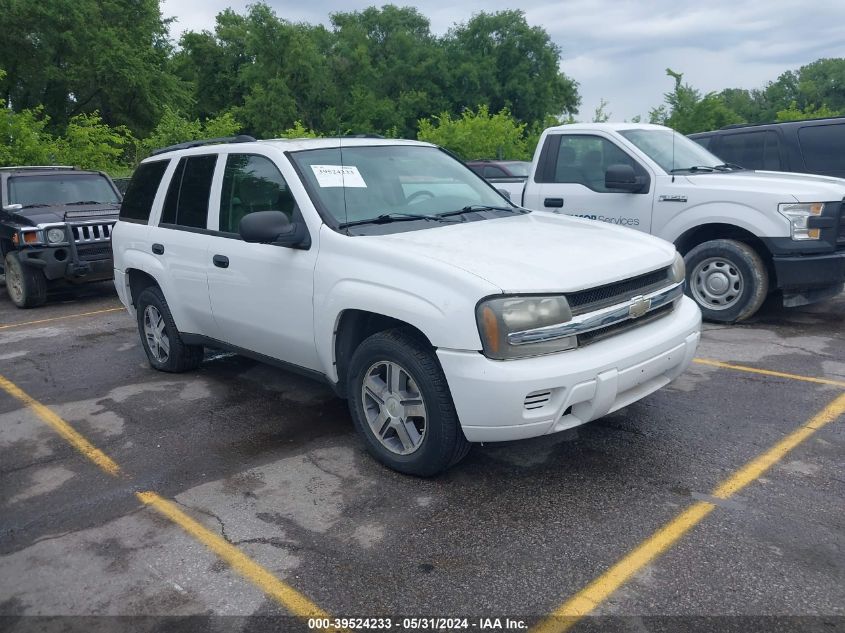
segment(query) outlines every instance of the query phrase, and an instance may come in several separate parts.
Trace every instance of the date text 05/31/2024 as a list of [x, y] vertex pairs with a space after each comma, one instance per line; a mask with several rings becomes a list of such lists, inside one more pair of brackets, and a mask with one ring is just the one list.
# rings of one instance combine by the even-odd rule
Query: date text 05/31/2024
[[395, 628], [403, 630], [426, 630], [441, 631], [480, 630], [493, 631], [516, 630], [525, 630], [529, 627], [524, 620], [516, 618], [482, 617], [475, 618], [457, 617], [411, 617], [399, 618], [377, 617], [351, 618], [308, 618], [308, 628], [316, 630], [338, 629], [351, 630], [377, 630], [388, 631]]

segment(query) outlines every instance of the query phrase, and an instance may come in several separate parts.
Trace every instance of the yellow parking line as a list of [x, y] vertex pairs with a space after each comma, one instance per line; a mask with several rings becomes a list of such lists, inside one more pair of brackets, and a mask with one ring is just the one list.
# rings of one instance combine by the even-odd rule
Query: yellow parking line
[[[701, 501], [690, 506], [649, 537], [605, 572], [568, 600], [535, 627], [532, 633], [562, 633], [572, 628], [578, 621], [605, 601], [634, 575], [670, 548], [688, 531], [703, 520], [716, 507], [712, 503]], [[724, 499], [731, 497], [757, 479], [789, 452], [826, 425], [834, 421], [845, 412], [845, 394], [842, 394], [806, 423], [788, 435], [764, 453], [749, 462], [716, 487], [712, 496]]]
[[4, 391], [24, 404], [43, 421], [49, 425], [76, 449], [108, 474], [115, 476], [120, 473], [120, 467], [104, 453], [95, 447], [65, 421], [50, 409], [34, 399], [5, 377], [0, 374], [0, 386]]
[[73, 314], [37, 320], [0, 325], [0, 330], [31, 325], [35, 325], [69, 319], [108, 313], [125, 310], [123, 307], [112, 308]]
[[[136, 492], [136, 498], [169, 519], [231, 566], [238, 573], [284, 607], [294, 615], [304, 617], [331, 618], [328, 614], [302, 594], [276, 577], [269, 571], [222, 538], [207, 529], [179, 509], [176, 505], [153, 492]], [[110, 458], [94, 446], [53, 411], [30, 396], [4, 376], [0, 375], [0, 387], [7, 393], [24, 404], [79, 451], [107, 473], [117, 476], [121, 472], [119, 466]]]
[[813, 383], [829, 385], [845, 388], [845, 381], [841, 381], [830, 379], [812, 377], [762, 369], [707, 359], [699, 358], [695, 358], [693, 362], [698, 364], [739, 371], [763, 375]]
[[236, 547], [202, 525], [179, 509], [176, 505], [153, 492], [139, 492], [135, 494], [141, 501], [169, 519], [212, 551], [233, 569], [283, 606], [294, 615], [302, 617], [330, 618], [328, 614], [300, 593], [274, 576], [266, 569], [245, 555]]

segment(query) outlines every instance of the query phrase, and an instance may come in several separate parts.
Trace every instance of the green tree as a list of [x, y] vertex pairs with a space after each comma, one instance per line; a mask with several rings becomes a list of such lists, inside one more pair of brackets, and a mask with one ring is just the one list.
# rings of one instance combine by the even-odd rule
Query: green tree
[[122, 175], [129, 170], [125, 163], [125, 154], [136, 142], [129, 130], [124, 126], [112, 127], [103, 122], [98, 113], [81, 114], [71, 118], [64, 135], [55, 140], [56, 151], [55, 161], [60, 164], [72, 165], [86, 169], [102, 170], [114, 175]]
[[824, 105], [819, 107], [811, 106], [802, 109], [798, 107], [797, 102], [793, 101], [788, 108], [778, 111], [776, 115], [776, 121], [780, 122], [787, 121], [793, 121], [837, 116], [843, 113], [831, 109]]
[[431, 119], [423, 119], [419, 121], [418, 139], [440, 145], [454, 152], [466, 160], [481, 158], [492, 158], [525, 160], [529, 158], [528, 146], [525, 136], [526, 124], [515, 121], [506, 108], [491, 116], [486, 105], [481, 105], [476, 111], [466, 110], [461, 117], [453, 119], [447, 111]]
[[226, 113], [202, 122], [198, 119], [191, 119], [168, 107], [151, 134], [138, 143], [136, 159], [136, 163], [156, 149], [187, 141], [209, 138], [215, 138], [232, 136], [238, 133], [241, 125], [232, 113]]
[[44, 113], [43, 108], [35, 108], [15, 112], [9, 109], [3, 109], [0, 113], [0, 166], [33, 165], [53, 165], [56, 157], [56, 147], [54, 138], [47, 129], [49, 119]]
[[523, 11], [507, 10], [496, 13], [479, 13], [464, 24], [459, 24], [449, 31], [444, 40], [449, 62], [449, 93], [454, 101], [454, 111], [486, 102], [493, 112], [507, 107], [515, 118], [525, 124], [542, 120], [548, 115], [577, 114], [580, 101], [577, 91], [577, 83], [562, 73], [559, 68], [561, 52], [542, 27], [528, 25]]
[[721, 97], [716, 93], [709, 93], [702, 97], [701, 93], [687, 84], [683, 83], [683, 74], [667, 68], [666, 73], [675, 80], [675, 87], [673, 91], [664, 95], [667, 108], [658, 108], [650, 111], [650, 121], [664, 124], [684, 134], [717, 129], [729, 124], [742, 122], [741, 118], [734, 112], [727, 107]]
[[612, 113], [605, 111], [608, 103], [604, 98], [601, 98], [599, 105], [595, 108], [594, 115], [592, 121], [598, 123], [604, 123], [608, 121], [611, 117]]
[[98, 111], [106, 124], [114, 126], [126, 125], [136, 133], [146, 133], [152, 128], [165, 104], [179, 104], [187, 95], [166, 66], [172, 48], [167, 38], [167, 24], [161, 17], [158, 0], [48, 0], [41, 2], [26, 0], [0, 0], [0, 13], [3, 17], [3, 36], [0, 40], [0, 55], [7, 73], [0, 86], [5, 101], [17, 111], [42, 105], [52, 131], [62, 131], [73, 116]]

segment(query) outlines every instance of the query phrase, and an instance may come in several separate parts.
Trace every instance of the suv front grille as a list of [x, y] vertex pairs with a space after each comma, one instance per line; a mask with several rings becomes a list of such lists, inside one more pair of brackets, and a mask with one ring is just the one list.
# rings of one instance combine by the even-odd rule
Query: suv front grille
[[610, 284], [573, 293], [566, 295], [573, 315], [577, 315], [597, 310], [609, 306], [625, 302], [638, 295], [645, 294], [669, 285], [669, 266], [662, 269]]
[[578, 346], [580, 347], [623, 332], [656, 320], [670, 313], [675, 307], [675, 303], [671, 303], [656, 309], [639, 318], [618, 323], [578, 335]]
[[95, 261], [109, 259], [112, 257], [111, 243], [99, 244], [77, 244], [77, 253], [80, 260], [87, 261]]
[[114, 222], [91, 223], [71, 225], [74, 240], [77, 245], [82, 244], [87, 244], [99, 242], [108, 242], [111, 236], [111, 232]]

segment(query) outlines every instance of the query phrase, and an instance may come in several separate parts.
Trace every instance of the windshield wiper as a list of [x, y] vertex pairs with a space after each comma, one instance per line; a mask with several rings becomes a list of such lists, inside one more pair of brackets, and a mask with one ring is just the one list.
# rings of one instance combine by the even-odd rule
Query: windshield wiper
[[737, 164], [731, 163], [724, 163], [715, 166], [714, 168], [721, 171], [744, 170], [745, 168]]
[[88, 200], [90, 201], [79, 201], [64, 203], [67, 205], [65, 206], [78, 205], [90, 205], [109, 204], [111, 203], [109, 203], [97, 201], [92, 201]]
[[508, 207], [491, 205], [477, 204], [465, 206], [459, 210], [437, 214], [440, 217], [445, 217], [480, 211], [503, 211], [521, 214], [525, 213], [528, 211], [513, 207]]
[[441, 214], [435, 215], [416, 214], [406, 213], [392, 212], [379, 215], [373, 218], [352, 221], [339, 224], [339, 228], [345, 228], [355, 226], [370, 224], [383, 224], [400, 221], [425, 220], [440, 222], [454, 222], [458, 221], [444, 218]]
[[694, 173], [699, 172], [712, 172], [716, 170], [716, 167], [712, 166], [692, 166], [688, 167], [671, 169], [669, 173], [688, 172]]

